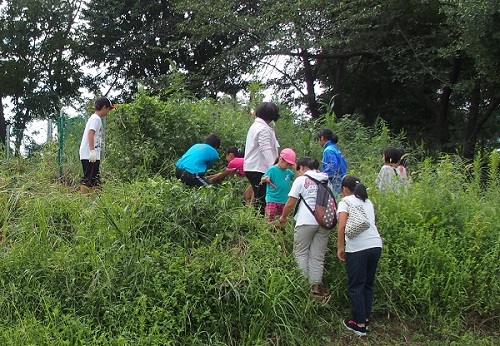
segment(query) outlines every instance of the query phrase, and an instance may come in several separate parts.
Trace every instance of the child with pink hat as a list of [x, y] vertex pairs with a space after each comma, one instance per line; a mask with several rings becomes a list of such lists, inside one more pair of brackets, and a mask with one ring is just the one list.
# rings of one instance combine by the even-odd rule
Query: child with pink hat
[[295, 152], [289, 148], [285, 148], [280, 153], [279, 157], [274, 165], [268, 168], [261, 180], [261, 184], [267, 183], [269, 185], [266, 189], [266, 203], [265, 212], [269, 222], [273, 222], [275, 218], [279, 218], [283, 211], [284, 206], [288, 198], [288, 194], [291, 188], [293, 179], [295, 174], [296, 156]]

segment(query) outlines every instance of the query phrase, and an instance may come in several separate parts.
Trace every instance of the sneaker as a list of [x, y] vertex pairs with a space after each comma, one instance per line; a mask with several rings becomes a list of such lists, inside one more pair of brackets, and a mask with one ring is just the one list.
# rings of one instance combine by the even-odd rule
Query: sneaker
[[362, 327], [358, 326], [356, 322], [352, 320], [347, 320], [347, 319], [343, 321], [344, 326], [348, 329], [355, 333], [356, 335], [361, 336], [367, 336], [366, 327]]

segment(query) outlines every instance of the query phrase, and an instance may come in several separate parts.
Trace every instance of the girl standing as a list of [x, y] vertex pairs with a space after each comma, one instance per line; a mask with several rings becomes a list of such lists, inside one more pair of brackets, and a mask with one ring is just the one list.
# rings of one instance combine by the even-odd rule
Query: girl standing
[[337, 197], [340, 193], [341, 178], [346, 174], [348, 165], [343, 155], [337, 146], [338, 140], [338, 136], [331, 130], [326, 128], [319, 131], [317, 135], [318, 140], [323, 149], [323, 156], [321, 164], [323, 173], [328, 174], [330, 186]]
[[[337, 255], [340, 260], [346, 263], [346, 267], [348, 278], [348, 293], [351, 303], [352, 318], [342, 321], [346, 328], [361, 336], [366, 335], [366, 329], [372, 308], [373, 296], [373, 284], [378, 263], [381, 255], [382, 241], [375, 223], [375, 213], [373, 204], [368, 198], [366, 187], [361, 183], [357, 177], [347, 175], [342, 179], [341, 190], [344, 197], [338, 204], [338, 242]], [[351, 239], [345, 236], [346, 225], [349, 221], [349, 205], [362, 207], [368, 218], [370, 225], [368, 229]]]
[[385, 190], [393, 188], [397, 189], [406, 186], [407, 179], [406, 168], [400, 164], [401, 159], [403, 155], [401, 150], [392, 147], [388, 147], [383, 150], [382, 156], [382, 160], [384, 163], [377, 177], [375, 182], [378, 189]]
[[261, 184], [267, 183], [269, 185], [266, 189], [266, 200], [265, 215], [268, 216], [268, 221], [273, 222], [276, 216], [281, 216], [291, 188], [294, 175], [296, 156], [295, 152], [289, 148], [285, 148], [281, 152], [276, 164], [268, 168], [261, 180]]
[[322, 280], [324, 268], [324, 261], [328, 243], [330, 231], [319, 226], [314, 216], [304, 204], [305, 202], [314, 210], [316, 204], [317, 184], [310, 177], [318, 181], [327, 181], [328, 177], [326, 174], [318, 171], [319, 163], [317, 160], [307, 157], [303, 157], [298, 162], [296, 170], [297, 176], [294, 181], [282, 214], [278, 221], [282, 228], [286, 223], [288, 215], [294, 210], [296, 204], [299, 203], [297, 211], [295, 215], [294, 244], [293, 250], [295, 258], [304, 277], [306, 277], [311, 287], [311, 295], [318, 297], [322, 297], [327, 294], [322, 284]]

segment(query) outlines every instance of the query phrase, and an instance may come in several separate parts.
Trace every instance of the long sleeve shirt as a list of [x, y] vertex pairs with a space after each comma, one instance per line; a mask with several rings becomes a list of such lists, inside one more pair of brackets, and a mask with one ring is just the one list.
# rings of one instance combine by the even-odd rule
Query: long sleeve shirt
[[260, 172], [265, 173], [268, 168], [273, 165], [278, 156], [278, 152], [279, 144], [275, 135], [274, 129], [267, 124], [262, 118], [256, 118], [254, 122], [249, 129], [247, 135], [245, 148], [244, 165], [244, 172]]

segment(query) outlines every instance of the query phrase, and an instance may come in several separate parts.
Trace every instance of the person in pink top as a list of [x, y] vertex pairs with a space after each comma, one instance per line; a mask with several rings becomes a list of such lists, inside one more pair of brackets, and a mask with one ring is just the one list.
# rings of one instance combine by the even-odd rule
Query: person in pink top
[[[228, 163], [225, 170], [215, 174], [207, 177], [211, 184], [222, 180], [229, 175], [233, 174], [242, 177], [246, 176], [243, 168], [244, 162], [244, 157], [243, 159], [244, 152], [235, 146], [232, 146], [226, 149], [226, 159]], [[248, 186], [244, 193], [245, 204], [250, 204], [253, 198], [253, 190], [251, 186]]]

